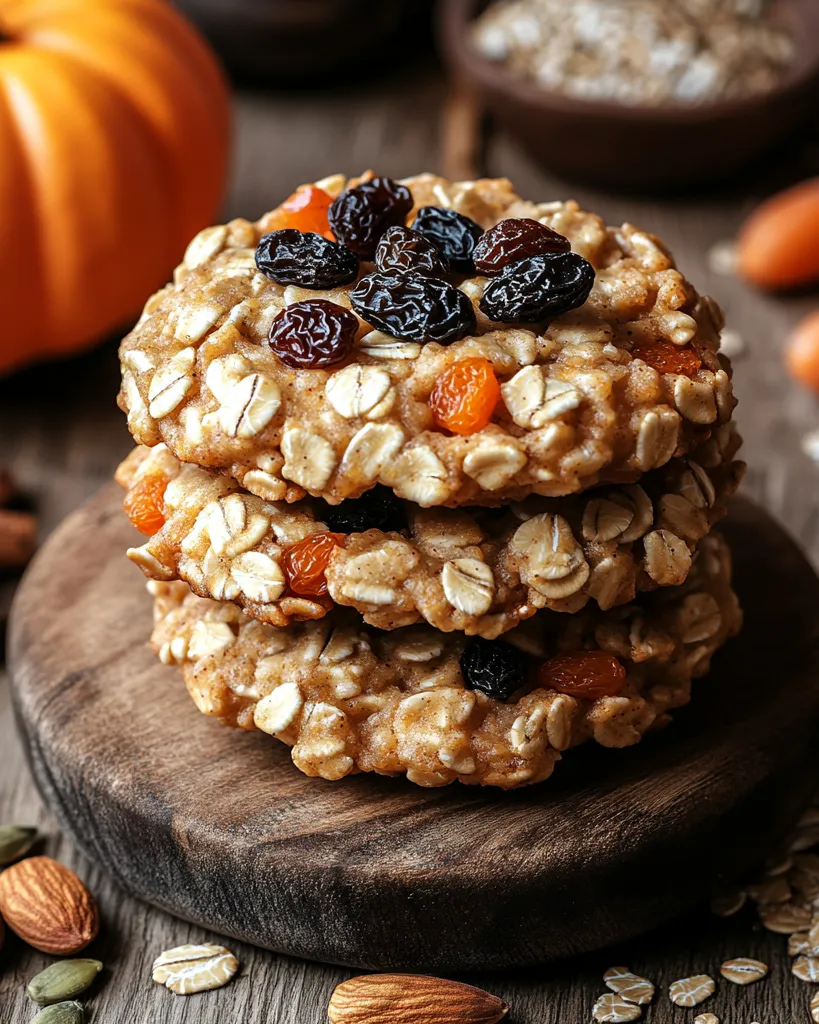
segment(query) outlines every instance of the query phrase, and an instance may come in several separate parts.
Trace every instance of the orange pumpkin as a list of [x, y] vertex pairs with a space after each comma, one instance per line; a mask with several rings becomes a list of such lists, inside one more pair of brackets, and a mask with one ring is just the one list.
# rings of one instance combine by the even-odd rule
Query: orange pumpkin
[[192, 27], [164, 0], [0, 0], [0, 371], [37, 358], [75, 351], [122, 325], [163, 282], [195, 233], [214, 220], [223, 194], [229, 141], [229, 104], [226, 84], [211, 52]]

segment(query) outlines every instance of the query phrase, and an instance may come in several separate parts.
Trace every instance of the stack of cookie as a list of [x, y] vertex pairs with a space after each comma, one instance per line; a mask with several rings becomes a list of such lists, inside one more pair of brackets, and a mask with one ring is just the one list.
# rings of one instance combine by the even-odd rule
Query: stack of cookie
[[198, 709], [240, 728], [262, 730], [290, 745], [298, 769], [331, 780], [360, 770], [400, 776], [427, 787], [458, 781], [510, 788], [547, 779], [563, 752], [590, 739], [609, 747], [632, 746], [689, 700], [692, 680], [708, 671], [711, 655], [741, 624], [725, 542], [710, 532], [740, 480], [729, 364], [718, 352], [722, 318], [713, 300], [698, 295], [658, 239], [628, 224], [612, 229], [573, 202], [535, 204], [519, 198], [505, 179], [453, 183], [428, 174], [398, 182], [369, 174], [350, 182], [338, 175], [304, 187], [256, 223], [240, 220], [205, 230], [192, 241], [172, 283], [150, 299], [138, 324], [122, 345], [122, 405], [138, 446], [117, 471], [130, 520], [151, 539], [127, 554], [149, 578], [155, 602], [154, 647], [164, 664], [178, 665]]

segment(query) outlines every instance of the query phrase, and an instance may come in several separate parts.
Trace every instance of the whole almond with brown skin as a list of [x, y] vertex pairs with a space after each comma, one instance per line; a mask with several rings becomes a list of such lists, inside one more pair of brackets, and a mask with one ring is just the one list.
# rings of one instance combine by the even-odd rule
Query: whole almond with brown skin
[[328, 1008], [328, 1015], [333, 1024], [495, 1024], [508, 1012], [508, 1006], [500, 999], [481, 989], [461, 983], [429, 976], [406, 974], [373, 974], [354, 978], [340, 984], [333, 992]]
[[0, 876], [0, 913], [11, 930], [27, 943], [42, 952], [59, 955], [68, 955], [80, 951], [96, 937], [99, 926], [96, 902], [81, 880], [71, 870], [49, 857], [39, 856], [23, 860], [5, 869]]

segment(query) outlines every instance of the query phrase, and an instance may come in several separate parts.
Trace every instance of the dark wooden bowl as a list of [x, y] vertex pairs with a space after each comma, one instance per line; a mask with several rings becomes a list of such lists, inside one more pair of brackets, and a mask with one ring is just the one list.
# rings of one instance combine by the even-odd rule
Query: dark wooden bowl
[[395, 55], [406, 52], [428, 29], [431, 0], [251, 0], [174, 0], [177, 6], [195, 22], [217, 51], [233, 79], [241, 83], [268, 84], [325, 85], [339, 74], [343, 75], [342, 83], [367, 77], [375, 81], [383, 72], [388, 45]]
[[513, 76], [501, 65], [487, 60], [470, 44], [469, 25], [487, 4], [487, 0], [441, 0], [438, 29], [441, 48], [452, 73], [474, 88], [494, 118], [510, 130], [534, 157], [566, 177], [619, 188], [661, 191], [725, 177], [744, 168], [780, 143], [819, 107], [819, 0], [778, 0], [774, 15], [796, 41], [796, 57], [792, 68], [775, 89], [754, 98], [688, 106], [670, 105], [635, 107], [613, 102], [585, 101], [550, 92], [532, 82]]

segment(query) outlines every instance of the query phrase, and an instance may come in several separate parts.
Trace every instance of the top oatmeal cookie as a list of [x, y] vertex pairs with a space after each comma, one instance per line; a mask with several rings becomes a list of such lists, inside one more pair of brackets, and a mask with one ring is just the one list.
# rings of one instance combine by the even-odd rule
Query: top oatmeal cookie
[[[182, 461], [225, 471], [265, 501], [298, 501], [308, 493], [336, 504], [382, 483], [420, 507], [501, 504], [535, 494], [558, 497], [605, 483], [625, 483], [688, 452], [731, 416], [734, 405], [728, 362], [718, 354], [722, 316], [712, 299], [697, 294], [658, 239], [628, 224], [613, 229], [572, 201], [535, 204], [519, 198], [505, 178], [453, 183], [426, 173], [399, 183], [369, 175], [349, 181], [339, 175], [300, 189], [287, 203], [253, 223], [241, 219], [205, 230], [193, 240], [172, 282], [149, 300], [137, 325], [121, 345], [122, 387], [119, 400], [136, 441], [150, 447], [162, 442]], [[455, 222], [464, 251], [448, 253], [436, 207]], [[393, 203], [391, 217], [382, 217], [384, 203]], [[308, 223], [313, 235], [292, 229]]]

